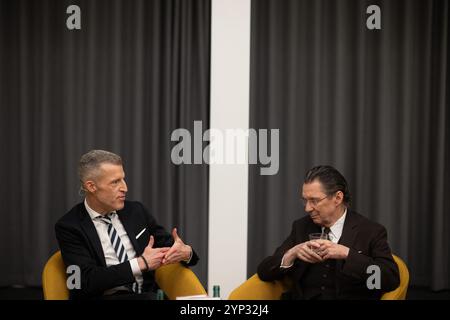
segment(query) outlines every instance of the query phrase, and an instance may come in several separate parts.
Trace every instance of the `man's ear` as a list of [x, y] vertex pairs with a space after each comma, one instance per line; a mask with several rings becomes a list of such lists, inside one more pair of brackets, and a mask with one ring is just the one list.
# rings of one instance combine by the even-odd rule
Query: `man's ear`
[[336, 199], [335, 197], [336, 204], [337, 206], [341, 204], [342, 202], [343, 204], [344, 195], [342, 191], [338, 191], [336, 194]]
[[94, 193], [96, 190], [97, 189], [95, 183], [93, 181], [89, 180], [83, 183], [83, 187], [87, 192]]

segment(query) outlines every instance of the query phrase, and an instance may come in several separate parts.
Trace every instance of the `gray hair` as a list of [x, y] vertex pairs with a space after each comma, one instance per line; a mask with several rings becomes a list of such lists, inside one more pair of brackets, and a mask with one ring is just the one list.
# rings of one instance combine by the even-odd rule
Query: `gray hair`
[[78, 172], [80, 180], [82, 184], [89, 179], [94, 179], [98, 175], [101, 163], [106, 163], [118, 165], [122, 165], [122, 160], [120, 156], [111, 152], [102, 150], [92, 150], [81, 156], [78, 167]]

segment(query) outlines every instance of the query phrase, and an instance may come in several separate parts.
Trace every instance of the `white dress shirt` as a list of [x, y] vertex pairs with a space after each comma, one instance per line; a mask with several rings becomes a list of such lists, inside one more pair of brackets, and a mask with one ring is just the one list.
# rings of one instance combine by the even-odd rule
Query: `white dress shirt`
[[[89, 215], [93, 222], [100, 240], [105, 257], [107, 267], [118, 264], [120, 263], [116, 253], [112, 245], [108, 232], [108, 225], [100, 219], [102, 215], [90, 208], [85, 198], [84, 204]], [[112, 224], [116, 231], [126, 251], [133, 274], [139, 287], [142, 287], [143, 281], [143, 277], [137, 261], [136, 253], [128, 236], [115, 210], [110, 216]], [[128, 290], [125, 286], [120, 286], [108, 290], [104, 292], [105, 295], [112, 294], [120, 290]]]
[[[329, 239], [334, 243], [338, 243], [342, 235], [344, 225], [347, 211], [346, 207], [345, 210], [343, 214], [330, 228]], [[286, 266], [283, 264], [284, 256], [283, 257], [281, 263], [280, 268], [289, 268], [295, 263], [289, 264], [291, 265]], [[324, 228], [326, 227], [322, 227], [322, 233], [324, 233]]]
[[[329, 235], [330, 239], [333, 243], [338, 243], [341, 237], [343, 230], [345, 220], [347, 211], [347, 209], [345, 209], [344, 214], [330, 227], [330, 231]], [[324, 231], [324, 227], [322, 227], [322, 234]]]

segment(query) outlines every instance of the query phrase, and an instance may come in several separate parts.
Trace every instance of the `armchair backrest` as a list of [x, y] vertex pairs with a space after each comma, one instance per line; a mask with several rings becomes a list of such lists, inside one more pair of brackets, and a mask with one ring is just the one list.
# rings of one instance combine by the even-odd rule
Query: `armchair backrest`
[[69, 291], [66, 282], [67, 278], [65, 265], [62, 259], [61, 252], [57, 251], [56, 253], [52, 255], [45, 265], [42, 275], [42, 282], [44, 297], [45, 300], [69, 300]]
[[409, 272], [407, 267], [405, 263], [402, 259], [395, 255], [393, 255], [394, 260], [398, 266], [400, 278], [400, 285], [394, 290], [393, 291], [384, 293], [382, 297], [381, 296], [381, 300], [405, 300], [409, 283]]
[[155, 273], [155, 280], [158, 285], [164, 292], [170, 300], [175, 300], [177, 297], [184, 296], [201, 295], [206, 294], [206, 291], [193, 271], [179, 263], [159, 267]]
[[288, 287], [281, 281], [274, 281], [268, 282], [260, 280], [258, 274], [255, 274], [231, 292], [228, 298], [230, 300], [279, 300], [283, 292], [288, 291]]

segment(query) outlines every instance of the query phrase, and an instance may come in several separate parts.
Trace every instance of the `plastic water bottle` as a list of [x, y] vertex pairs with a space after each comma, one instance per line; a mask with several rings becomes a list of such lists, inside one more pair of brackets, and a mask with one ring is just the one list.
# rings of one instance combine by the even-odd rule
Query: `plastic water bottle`
[[213, 288], [213, 297], [216, 298], [220, 299], [220, 286], [218, 285], [214, 285]]
[[156, 300], [164, 300], [164, 294], [163, 290], [159, 289], [158, 288], [156, 296]]

